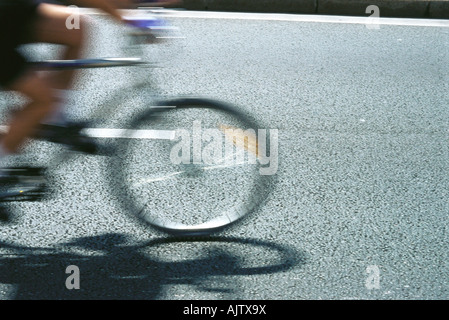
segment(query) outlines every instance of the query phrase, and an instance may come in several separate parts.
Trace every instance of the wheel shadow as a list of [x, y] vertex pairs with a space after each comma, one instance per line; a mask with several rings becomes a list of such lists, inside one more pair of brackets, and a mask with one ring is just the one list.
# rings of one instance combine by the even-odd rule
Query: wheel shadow
[[[6, 298], [13, 300], [48, 300], [75, 299], [79, 300], [98, 299], [130, 300], [137, 299], [161, 299], [161, 295], [177, 285], [186, 286], [190, 289], [200, 291], [207, 295], [217, 295], [226, 299], [238, 299], [241, 293], [241, 282], [237, 276], [272, 274], [300, 267], [306, 263], [305, 254], [288, 246], [260, 240], [239, 238], [215, 237], [203, 239], [179, 240], [164, 238], [137, 243], [131, 241], [125, 234], [110, 233], [100, 236], [79, 238], [54, 248], [31, 248], [0, 242], [0, 250], [9, 253], [0, 255], [0, 284], [7, 284], [13, 287], [13, 293]], [[79, 267], [80, 281], [80, 288], [68, 290], [65, 282], [71, 274], [66, 272], [66, 268], [71, 265]], [[258, 254], [250, 260], [242, 254], [240, 248], [251, 245]], [[185, 250], [190, 253], [183, 257], [178, 256]], [[192, 258], [188, 255], [194, 252], [199, 253]], [[163, 251], [166, 258], [159, 256]], [[182, 296], [168, 298], [182, 299]]]

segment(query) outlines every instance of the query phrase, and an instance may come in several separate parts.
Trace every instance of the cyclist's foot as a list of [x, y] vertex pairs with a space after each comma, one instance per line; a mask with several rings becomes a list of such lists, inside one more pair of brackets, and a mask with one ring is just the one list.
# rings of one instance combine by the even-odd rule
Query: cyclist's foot
[[0, 169], [0, 183], [1, 187], [0, 196], [0, 209], [4, 202], [17, 201], [37, 201], [43, 199], [47, 194], [47, 181], [44, 174], [44, 168], [32, 167], [9, 167]]
[[66, 122], [62, 124], [42, 124], [38, 133], [38, 138], [43, 139], [48, 141], [65, 145], [75, 151], [79, 151], [91, 154], [95, 154], [97, 151], [97, 145], [93, 139], [81, 133], [81, 131], [85, 128], [87, 124], [83, 122]]

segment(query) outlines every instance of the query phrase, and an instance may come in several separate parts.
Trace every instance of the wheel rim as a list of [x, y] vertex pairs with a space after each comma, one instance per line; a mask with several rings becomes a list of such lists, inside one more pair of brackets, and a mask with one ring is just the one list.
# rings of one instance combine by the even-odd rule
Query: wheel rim
[[[245, 143], [247, 163], [238, 164], [234, 156], [231, 163], [207, 165], [193, 161], [191, 153], [190, 161], [173, 164], [173, 158], [160, 159], [160, 164], [150, 162], [160, 154], [173, 152], [173, 143], [180, 144], [179, 140], [158, 142], [150, 140], [132, 139], [136, 131], [130, 130], [127, 139], [120, 140], [120, 155], [113, 159], [113, 167], [118, 169], [112, 176], [112, 188], [117, 191], [118, 184], [125, 184], [126, 188], [121, 189], [117, 194], [124, 209], [140, 220], [165, 233], [180, 236], [191, 236], [204, 235], [219, 232], [241, 221], [256, 211], [266, 199], [275, 180], [275, 176], [260, 174], [260, 161], [256, 157], [256, 164], [248, 161], [251, 150], [251, 139], [257, 139], [248, 135], [247, 128], [261, 129], [260, 125], [236, 109], [226, 104], [200, 99], [183, 99], [164, 102], [135, 119], [131, 125], [132, 128], [155, 128], [159, 122], [160, 127], [175, 125], [177, 130], [182, 130], [189, 121], [199, 121], [188, 117], [198, 117], [200, 111], [202, 124], [206, 117], [215, 121], [215, 117], [222, 119], [227, 117], [236, 123], [245, 125]], [[202, 221], [183, 221], [181, 216], [178, 220], [177, 215], [185, 214], [189, 219], [201, 213], [211, 214]], [[143, 165], [141, 153], [144, 149], [153, 150], [155, 154]], [[240, 149], [233, 138], [234, 150]], [[149, 184], [142, 187], [136, 183]], [[185, 189], [191, 189], [189, 194]], [[184, 122], [184, 126], [179, 122]]]

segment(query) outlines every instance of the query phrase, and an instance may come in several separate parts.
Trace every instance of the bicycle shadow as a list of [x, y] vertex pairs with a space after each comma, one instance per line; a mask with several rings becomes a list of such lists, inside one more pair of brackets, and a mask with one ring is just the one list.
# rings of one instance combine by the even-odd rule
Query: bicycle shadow
[[[232, 276], [242, 276], [269, 274], [286, 271], [304, 265], [306, 259], [304, 253], [287, 246], [259, 240], [221, 237], [193, 240], [186, 242], [163, 238], [136, 244], [128, 244], [129, 238], [124, 234], [109, 233], [101, 236], [78, 238], [55, 249], [21, 247], [16, 245], [0, 242], [0, 247], [14, 252], [13, 254], [0, 256], [0, 284], [8, 284], [14, 286], [14, 295], [7, 299], [16, 300], [50, 300], [73, 299], [80, 300], [97, 299], [122, 300], [145, 299], [159, 299], [162, 292], [176, 285], [181, 285], [210, 294], [218, 294], [227, 299], [239, 299], [239, 286], [234, 277], [228, 281], [226, 279]], [[151, 255], [163, 246], [174, 246], [179, 248], [184, 244], [197, 243], [203, 252], [199, 257], [168, 261]], [[257, 257], [258, 266], [245, 263], [246, 258], [228, 248], [230, 244], [234, 246], [255, 246], [260, 249], [276, 252], [277, 259]], [[69, 265], [78, 266], [80, 273], [80, 288], [69, 290], [66, 286], [66, 281], [70, 274], [65, 271]], [[90, 251], [90, 254], [67, 252], [74, 249]]]

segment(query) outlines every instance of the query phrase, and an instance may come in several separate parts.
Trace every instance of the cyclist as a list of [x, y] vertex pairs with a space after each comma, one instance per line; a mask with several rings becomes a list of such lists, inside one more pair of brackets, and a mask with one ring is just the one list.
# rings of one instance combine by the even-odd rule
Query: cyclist
[[[28, 103], [15, 113], [9, 123], [9, 129], [0, 140], [0, 168], [4, 167], [3, 163], [7, 156], [17, 154], [28, 138], [38, 135], [44, 136], [48, 140], [69, 145], [78, 150], [90, 152], [91, 143], [76, 130], [77, 125], [70, 124], [64, 117], [64, 97], [71, 86], [74, 78], [74, 70], [66, 70], [44, 76], [29, 68], [26, 60], [19, 50], [19, 46], [29, 43], [47, 43], [63, 45], [65, 49], [60, 59], [79, 59], [83, 49], [86, 25], [86, 17], [79, 16], [79, 28], [66, 28], [66, 22], [73, 18], [74, 13], [67, 6], [48, 3], [38, 0], [0, 0], [0, 40], [2, 47], [0, 51], [0, 89], [17, 92], [27, 98]], [[100, 9], [117, 21], [124, 22], [120, 13], [119, 9], [132, 7], [132, 0], [78, 0], [70, 2], [76, 5]], [[13, 174], [3, 169], [3, 175]], [[65, 132], [63, 128], [71, 128]], [[178, 2], [169, 0], [163, 2]], [[155, 2], [149, 0], [145, 2]]]

